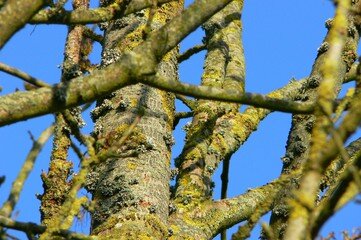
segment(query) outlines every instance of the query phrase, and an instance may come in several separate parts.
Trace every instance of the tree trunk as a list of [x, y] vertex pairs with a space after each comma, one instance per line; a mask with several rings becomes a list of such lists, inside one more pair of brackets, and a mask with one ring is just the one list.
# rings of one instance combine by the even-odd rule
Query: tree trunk
[[[97, 103], [97, 107], [92, 112], [92, 116], [95, 123], [94, 135], [97, 139], [97, 151], [105, 150], [110, 151], [112, 156], [94, 168], [88, 177], [87, 187], [93, 196], [95, 210], [92, 214], [92, 234], [105, 237], [112, 236], [113, 239], [134, 239], [142, 237], [152, 239], [163, 239], [168, 233], [167, 224], [170, 193], [169, 188], [171, 148], [173, 143], [172, 134], [174, 115], [174, 95], [142, 84], [135, 84], [116, 91]], [[134, 48], [146, 38], [148, 32], [161, 26], [175, 14], [179, 12], [182, 3], [174, 2], [158, 8], [139, 12], [103, 25], [106, 29], [102, 61], [103, 67], [115, 61], [121, 54]], [[167, 53], [157, 70], [158, 75], [177, 80], [177, 54], [178, 48]], [[127, 134], [131, 128], [131, 133]], [[126, 139], [120, 143], [121, 139]]]

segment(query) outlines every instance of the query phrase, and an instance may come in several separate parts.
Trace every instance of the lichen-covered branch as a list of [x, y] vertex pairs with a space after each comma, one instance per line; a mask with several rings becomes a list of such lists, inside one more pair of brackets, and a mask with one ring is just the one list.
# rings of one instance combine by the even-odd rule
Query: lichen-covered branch
[[[86, 188], [92, 193], [94, 206], [91, 225], [92, 234], [107, 239], [111, 238], [120, 239], [164, 239], [168, 234], [167, 227], [169, 195], [169, 188], [171, 147], [174, 142], [171, 132], [173, 128], [174, 114], [174, 95], [142, 84], [135, 84], [115, 91], [97, 102], [97, 106], [92, 112], [92, 117], [95, 123], [93, 134], [96, 139], [97, 153], [104, 160], [95, 166], [88, 175]], [[170, 3], [144, 11], [143, 14], [132, 14], [106, 24], [102, 58], [102, 67], [114, 61], [123, 53], [134, 49], [154, 32], [175, 16], [179, 14], [182, 8], [182, 1]], [[177, 79], [177, 62], [178, 48], [175, 47], [159, 60], [158, 66], [154, 69], [156, 75]], [[125, 142], [120, 137], [125, 134], [129, 136]], [[135, 26], [132, 30], [126, 26]]]
[[[213, 160], [215, 162], [220, 162], [228, 156], [231, 156], [248, 138], [252, 132], [256, 130], [259, 123], [271, 112], [270, 110], [250, 107], [243, 113], [238, 113], [230, 112], [225, 114], [218, 120], [220, 123], [214, 126], [212, 134], [208, 137], [210, 138], [209, 149], [213, 150], [208, 152], [206, 157]], [[302, 81], [295, 81], [291, 82], [286, 86], [268, 95], [274, 98], [280, 98], [293, 99], [298, 93], [300, 91], [308, 85], [307, 78]], [[196, 147], [200, 147], [198, 144]]]
[[[217, 201], [206, 201], [194, 209], [189, 209], [186, 211], [178, 211], [170, 216], [170, 226], [173, 234], [170, 239], [210, 239], [216, 236], [221, 231], [235, 225], [240, 222], [247, 220], [256, 212], [266, 210], [262, 208], [262, 204], [273, 199], [281, 188], [293, 177], [300, 172], [294, 172], [288, 176], [284, 175], [280, 178], [268, 184], [258, 188], [252, 189], [245, 193], [236, 197]], [[268, 209], [271, 206], [267, 206]]]
[[206, 50], [206, 45], [204, 44], [200, 44], [202, 45], [197, 45], [189, 49], [177, 57], [179, 63], [180, 63], [188, 59], [193, 55], [198, 53], [204, 50]]
[[16, 179], [13, 183], [11, 191], [9, 196], [7, 200], [3, 205], [0, 210], [0, 215], [6, 217], [10, 217], [19, 198], [21, 191], [23, 190], [24, 184], [31, 171], [33, 168], [36, 159], [42, 148], [52, 134], [54, 127], [52, 126], [42, 132], [38, 139], [33, 142], [32, 148], [27, 156], [25, 161]]
[[[41, 197], [41, 218], [42, 224], [48, 226], [47, 230], [40, 236], [44, 239], [49, 238], [54, 231], [54, 222], [57, 228], [60, 224], [61, 229], [66, 229], [61, 221], [57, 221], [60, 215], [67, 214], [68, 222], [72, 222], [73, 217], [80, 208], [79, 203], [85, 201], [74, 201], [74, 211], [60, 212], [64, 210], [62, 205], [65, 203], [72, 188], [72, 181], [69, 180], [73, 165], [68, 159], [68, 154], [71, 143], [70, 134], [78, 136], [80, 123], [69, 124], [67, 116], [68, 115], [75, 119], [81, 119], [81, 112], [79, 107], [68, 110], [65, 110], [64, 113], [56, 113], [55, 117], [56, 131], [54, 132], [53, 149], [52, 149], [50, 165], [48, 173], [43, 173], [42, 177], [44, 189], [44, 193]], [[69, 28], [65, 47], [64, 58], [61, 78], [61, 82], [67, 83], [73, 78], [82, 74], [80, 67], [81, 62], [83, 58], [81, 49], [84, 38], [83, 39], [84, 26], [73, 26]], [[87, 9], [89, 2], [88, 0], [73, 0], [73, 5], [74, 9]], [[88, 152], [92, 152], [89, 148]]]
[[[347, 164], [351, 164], [346, 160], [344, 159], [340, 156], [337, 157], [337, 158], [333, 160], [326, 170], [321, 183], [321, 190], [325, 189], [331, 185], [335, 184], [335, 180], [344, 169], [344, 168]], [[354, 156], [357, 151], [361, 149], [361, 138], [358, 139], [350, 143], [345, 149], [347, 153], [348, 156]]]
[[357, 183], [357, 179], [355, 179], [355, 174], [359, 176], [356, 177], [360, 178], [361, 160], [361, 150], [360, 145], [361, 141], [360, 139], [354, 142], [353, 146], [358, 146], [358, 151], [351, 155], [350, 159], [344, 166], [342, 170], [335, 176], [331, 185], [327, 192], [318, 205], [312, 213], [311, 224], [312, 228], [311, 233], [313, 238], [317, 236], [318, 232], [329, 217], [336, 213], [336, 211], [343, 207], [357, 195], [361, 191], [361, 186]]
[[[292, 118], [292, 124], [287, 143], [286, 152], [285, 156], [282, 158], [284, 162], [282, 172], [287, 172], [302, 166], [309, 155], [309, 146], [311, 142], [311, 133], [314, 125], [315, 117], [312, 115], [305, 115], [295, 114]], [[354, 78], [350, 75], [346, 75], [355, 60], [358, 41], [359, 41], [359, 35], [355, 28], [352, 15], [348, 15], [349, 21], [348, 27], [351, 29], [345, 36], [345, 47], [341, 48], [342, 54], [342, 60], [339, 61], [339, 68], [334, 76], [338, 81], [333, 89], [334, 93], [332, 95], [336, 96], [341, 87], [341, 82], [348, 78]], [[299, 94], [298, 99], [304, 102], [312, 102], [316, 101], [317, 95], [317, 90], [319, 85], [322, 80], [322, 70], [330, 45], [330, 31], [326, 36], [324, 41], [318, 50], [318, 55], [313, 66], [310, 76], [310, 82], [309, 87]], [[292, 189], [298, 188], [299, 179], [296, 179], [291, 185], [284, 189], [283, 193], [281, 193], [271, 217], [271, 228], [272, 226], [276, 238], [282, 238], [288, 217], [289, 208], [286, 199], [292, 198]], [[332, 25], [332, 21], [329, 21], [325, 24], [328, 28]], [[357, 5], [352, 8], [357, 9]]]
[[358, 65], [361, 63], [357, 62], [353, 64], [350, 69], [347, 73], [345, 77], [346, 81], [343, 82], [348, 82], [354, 80], [356, 78], [357, 74], [357, 71]]
[[[321, 161], [324, 148], [328, 145], [328, 137], [331, 128], [333, 128], [330, 118], [333, 111], [333, 101], [336, 97], [337, 91], [340, 87], [342, 79], [336, 77], [338, 73], [344, 69], [340, 63], [347, 39], [348, 27], [353, 26], [347, 17], [351, 2], [347, 0], [343, 1], [339, 1], [337, 7], [335, 17], [328, 35], [329, 49], [325, 56], [325, 60], [321, 66], [321, 73], [323, 78], [318, 89], [318, 95], [315, 116], [315, 125], [312, 131], [312, 142], [310, 149], [309, 157], [305, 164], [305, 173], [301, 180], [300, 188], [296, 193], [296, 198], [293, 202], [289, 220], [285, 235], [285, 239], [302, 239], [311, 237], [306, 232], [309, 225], [310, 215], [315, 204], [318, 194], [320, 181], [323, 173], [328, 164], [328, 160]], [[332, 141], [337, 145], [335, 139]], [[336, 147], [336, 152], [340, 148]], [[338, 137], [333, 134], [334, 138]], [[356, 35], [355, 31], [352, 35]]]
[[[321, 176], [334, 158], [335, 158], [339, 151], [338, 145], [334, 137], [336, 136], [339, 140], [343, 142], [348, 139], [349, 136], [356, 131], [356, 130], [361, 123], [361, 93], [357, 92], [355, 95], [348, 113], [344, 118], [340, 125], [334, 132], [331, 136], [330, 140], [327, 141], [327, 143], [315, 160], [319, 162], [319, 169]], [[302, 201], [303, 199], [298, 195], [297, 201], [294, 202], [295, 206], [295, 210], [301, 205], [302, 208], [306, 208], [307, 214], [306, 216], [311, 213], [311, 210], [314, 203], [313, 202], [311, 206], [307, 205], [308, 201]], [[320, 182], [318, 181], [317, 190]], [[309, 221], [309, 219], [307, 216], [306, 220]]]
[[46, 2], [46, 0], [8, 0], [0, 9], [0, 48], [1, 50], [8, 40], [20, 29], [26, 24], [28, 20], [42, 8]]
[[160, 60], [166, 53], [172, 49], [185, 37], [215, 13], [228, 4], [232, 0], [216, 0], [206, 1], [198, 0], [181, 14], [171, 20], [163, 27], [151, 33], [148, 39], [142, 44], [135, 48], [133, 52], [124, 53], [116, 62], [100, 70], [94, 70], [91, 75], [83, 77], [79, 77], [67, 83], [61, 83], [50, 89], [41, 89], [28, 92], [18, 92], [4, 96], [0, 98], [0, 126], [2, 126], [19, 121], [76, 106], [86, 102], [90, 102], [107, 95], [114, 91], [132, 83], [142, 80], [147, 83], [144, 78], [155, 73], [156, 66]]
[[[85, 24], [98, 23], [105, 22], [117, 19], [121, 16], [125, 16], [142, 10], [147, 8], [153, 5], [153, 0], [132, 0], [126, 5], [127, 1], [123, 1], [122, 3], [115, 2], [109, 6], [96, 8], [97, 9], [79, 9], [71, 11], [62, 11], [55, 14], [51, 14], [51, 9], [42, 10], [37, 15], [33, 16], [29, 23], [34, 24], [63, 24], [67, 25], [80, 24]], [[157, 4], [161, 5], [175, 0], [158, 0]]]
[[47, 225], [53, 221], [54, 216], [58, 215], [61, 207], [65, 200], [70, 188], [71, 184], [69, 180], [71, 169], [72, 171], [73, 163], [67, 160], [68, 155], [68, 151], [70, 144], [70, 132], [67, 127], [62, 115], [59, 112], [56, 116], [56, 125], [54, 133], [53, 150], [51, 154], [51, 159], [48, 173], [43, 172], [41, 176], [43, 182], [44, 192], [41, 196], [41, 208], [40, 206], [41, 218], [42, 224]]
[[174, 117], [173, 129], [175, 129], [181, 119], [188, 118], [192, 117], [194, 114], [193, 112], [177, 112]]
[[175, 95], [178, 100], [182, 101], [182, 103], [186, 105], [190, 110], [194, 110], [196, 106], [197, 102], [196, 100], [187, 98], [186, 96], [179, 94], [177, 94]]
[[[221, 103], [214, 101], [202, 100], [198, 100], [196, 108], [194, 110], [194, 116], [191, 124], [187, 130], [186, 142], [181, 155], [176, 159], [176, 165], [179, 170], [179, 175], [177, 179], [175, 198], [176, 202], [184, 202], [184, 198], [190, 198], [192, 203], [208, 199], [212, 193], [212, 185], [211, 178], [219, 162], [207, 157], [214, 150], [210, 149], [210, 145], [212, 133], [222, 115], [232, 112], [234, 113], [238, 112], [239, 104]], [[244, 56], [242, 43], [240, 38], [241, 34], [241, 25], [240, 16], [243, 5], [243, 1], [234, 1], [204, 24], [203, 27], [206, 31], [206, 44], [208, 52], [206, 56], [202, 78], [202, 86], [206, 87], [213, 86], [222, 89], [233, 89], [242, 94], [244, 90], [244, 77], [245, 73]]]

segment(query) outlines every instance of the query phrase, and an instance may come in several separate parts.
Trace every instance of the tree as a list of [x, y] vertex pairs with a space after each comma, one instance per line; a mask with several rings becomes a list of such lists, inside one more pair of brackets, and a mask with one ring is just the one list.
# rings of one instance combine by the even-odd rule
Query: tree
[[[304, 79], [293, 81], [265, 96], [245, 92], [245, 67], [241, 34], [242, 29], [241, 16], [244, 1], [198, 0], [182, 11], [182, 1], [100, 1], [100, 8], [89, 9], [88, 0], [73, 0], [73, 10], [67, 11], [63, 8], [66, 1], [0, 1], [1, 47], [25, 24], [63, 24], [69, 26], [61, 72], [61, 82], [53, 86], [3, 64], [0, 69], [25, 80], [25, 91], [18, 91], [0, 97], [0, 125], [4, 126], [45, 114], [54, 113], [55, 123], [36, 140], [12, 188], [8, 199], [1, 208], [0, 223], [3, 238], [7, 236], [6, 229], [15, 229], [25, 232], [29, 238], [52, 239], [62, 238], [83, 239], [96, 237], [104, 239], [210, 239], [220, 233], [226, 240], [226, 230], [240, 222], [245, 222], [231, 238], [246, 239], [262, 215], [272, 211], [270, 225], [264, 225], [262, 237], [269, 239], [311, 239], [316, 237], [325, 221], [360, 192], [360, 140], [345, 143], [357, 129], [361, 121], [360, 82], [360, 68], [356, 61], [361, 21], [360, 15], [361, 1], [336, 0], [334, 19], [326, 22], [328, 33], [319, 49], [310, 75]], [[232, 156], [258, 127], [259, 123], [273, 111], [292, 113], [292, 125], [288, 138], [282, 171], [279, 177], [265, 185], [257, 187], [235, 197], [227, 197], [229, 163]], [[41, 148], [52, 133], [54, 136], [49, 168], [42, 176], [44, 191], [39, 197], [41, 201], [41, 225], [14, 221], [11, 217], [24, 183]], [[203, 50], [207, 52], [200, 86], [183, 83], [178, 78], [178, 63]], [[191, 122], [185, 128], [186, 134], [185, 143], [181, 153], [175, 160], [175, 168], [171, 169], [171, 150], [174, 140], [172, 133], [180, 119], [192, 116]], [[69, 231], [74, 219], [83, 208], [91, 214], [91, 237]], [[203, 43], [179, 55], [178, 43], [199, 26], [203, 27], [205, 34]], [[90, 113], [95, 124], [91, 136], [80, 131], [83, 124], [81, 110], [95, 100], [97, 105]], [[218, 166], [222, 165], [221, 200], [212, 200], [213, 183], [212, 178]], [[93, 65], [88, 58], [94, 41], [102, 45], [102, 59], [99, 66]], [[74, 149], [80, 159], [80, 167], [76, 174], [72, 173], [73, 164], [68, 157], [70, 147]], [[337, 99], [342, 83], [351, 81], [357, 83], [344, 98]], [[189, 107], [189, 112], [175, 112], [175, 97]], [[98, 23], [105, 36], [99, 35], [85, 24]], [[82, 187], [91, 193], [91, 198], [77, 196]], [[87, 148], [85, 152], [74, 143], [74, 139]], [[241, 104], [251, 105], [245, 110], [240, 111]], [[171, 177], [176, 177], [174, 186], [170, 184]]]

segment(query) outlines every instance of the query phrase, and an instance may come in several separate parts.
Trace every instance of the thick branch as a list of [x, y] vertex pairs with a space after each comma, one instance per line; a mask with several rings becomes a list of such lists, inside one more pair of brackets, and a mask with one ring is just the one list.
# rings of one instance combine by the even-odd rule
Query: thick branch
[[[292, 169], [300, 168], [308, 158], [309, 152], [309, 146], [311, 142], [311, 133], [315, 122], [315, 118], [312, 114], [307, 116], [298, 114], [294, 114], [292, 118], [292, 126], [288, 138], [285, 156], [281, 159], [284, 160], [282, 172], [292, 171]], [[337, 94], [341, 88], [341, 81], [345, 82], [354, 79], [354, 74], [347, 74], [355, 59], [359, 35], [357, 31], [353, 31], [352, 34], [345, 35], [346, 39], [345, 47], [342, 50], [342, 58], [339, 62], [340, 64], [334, 77], [338, 80], [330, 95], [337, 95]], [[317, 88], [322, 80], [322, 71], [325, 62], [328, 55], [331, 37], [331, 32], [329, 31], [318, 51], [318, 55], [314, 62], [310, 76], [310, 85], [299, 96], [300, 100], [310, 102], [315, 102], [317, 97]], [[282, 238], [287, 221], [289, 216], [288, 212], [289, 210], [288, 199], [293, 198], [292, 193], [292, 189], [298, 188], [299, 184], [299, 179], [295, 179], [288, 187], [286, 187], [280, 195], [271, 217], [271, 226], [273, 229], [276, 238]], [[349, 29], [354, 28], [352, 20], [352, 16], [349, 16]]]
[[319, 158], [320, 152], [324, 149], [327, 144], [327, 139], [330, 131], [333, 126], [329, 119], [333, 112], [333, 102], [337, 95], [337, 90], [340, 87], [342, 79], [339, 79], [337, 75], [343, 67], [341, 61], [343, 50], [347, 39], [344, 33], [347, 32], [348, 22], [347, 16], [350, 5], [349, 0], [338, 1], [338, 4], [334, 20], [328, 37], [330, 47], [321, 66], [320, 71], [323, 78], [317, 92], [317, 104], [315, 110], [315, 123], [312, 132], [312, 140], [310, 148], [309, 157], [306, 162], [305, 174], [302, 178], [300, 188], [297, 192], [297, 197], [303, 200], [298, 202], [294, 202], [285, 235], [285, 239], [304, 239], [309, 221], [310, 212], [309, 209], [312, 209], [317, 198], [317, 194], [319, 190], [319, 182], [322, 176], [321, 174], [323, 170]]
[[[219, 118], [227, 112], [238, 112], [239, 104], [222, 103], [200, 99], [202, 100], [197, 100], [197, 105], [194, 111], [194, 115], [192, 122], [187, 131], [186, 142], [181, 154], [176, 163], [179, 170], [179, 176], [177, 177], [176, 190], [175, 194], [177, 199], [187, 196], [192, 196], [192, 203], [209, 198], [211, 194], [212, 185], [211, 178], [219, 162], [214, 162], [212, 158], [206, 157], [214, 151], [209, 148], [211, 142], [212, 131], [216, 126]], [[206, 45], [208, 51], [205, 60], [203, 73], [201, 87], [215, 87], [226, 90], [233, 89], [237, 91], [240, 96], [244, 91], [244, 82], [245, 68], [242, 42], [240, 38], [241, 34], [241, 24], [240, 17], [243, 6], [243, 1], [235, 1], [216, 14], [202, 26], [206, 33]], [[226, 26], [220, 29], [219, 26]]]
[[[320, 170], [321, 168], [320, 174], [322, 174], [331, 161], [335, 158], [339, 151], [338, 145], [335, 139], [337, 137], [340, 141], [344, 142], [358, 127], [361, 123], [361, 94], [359, 91], [354, 98], [351, 104], [352, 104], [348, 114], [346, 115], [339, 128], [338, 127], [333, 135], [332, 135], [330, 140], [325, 145], [325, 147], [315, 160], [319, 162]], [[294, 201], [293, 203], [298, 207], [306, 208], [305, 211], [309, 211], [310, 203], [307, 201], [302, 201], [304, 198], [299, 193], [297, 198], [298, 202]], [[294, 236], [294, 235], [290, 233], [289, 237]], [[304, 187], [306, 187], [306, 181]], [[319, 184], [319, 182], [316, 183]], [[290, 229], [287, 230], [290, 231]]]
[[[54, 133], [53, 146], [50, 159], [51, 159], [48, 172], [41, 175], [43, 183], [44, 192], [41, 197], [41, 208], [40, 206], [42, 224], [49, 226], [45, 232], [41, 237], [46, 236], [53, 231], [52, 224], [61, 213], [61, 208], [68, 195], [72, 185], [72, 181], [69, 181], [73, 167], [73, 163], [68, 160], [68, 154], [71, 143], [70, 133], [76, 136], [78, 136], [80, 124], [74, 120], [71, 125], [68, 123], [67, 115], [70, 115], [72, 119], [81, 119], [81, 112], [79, 107], [77, 107], [55, 115], [55, 125], [56, 125]], [[70, 81], [73, 77], [81, 75], [82, 73], [79, 67], [83, 58], [81, 51], [83, 39], [84, 26], [73, 26], [69, 28], [65, 47], [61, 81], [66, 82]], [[74, 9], [84, 9], [88, 8], [89, 2], [88, 0], [73, 0], [72, 4]], [[78, 213], [75, 209], [73, 212], [68, 214], [68, 222], [72, 222], [73, 216]]]
[[[345, 166], [349, 164], [349, 162], [345, 162], [345, 160], [340, 156], [339, 156], [334, 160], [332, 162], [326, 170], [321, 185], [322, 191], [331, 185], [332, 185], [336, 183], [336, 179], [340, 173], [344, 170]], [[347, 153], [348, 156], [352, 156], [356, 154], [355, 153], [361, 149], [361, 138], [358, 138], [358, 139], [350, 143], [345, 149]]]
[[[263, 203], [273, 199], [274, 197], [283, 186], [287, 182], [294, 176], [293, 174], [298, 174], [296, 172], [291, 175], [284, 175], [279, 179], [261, 187], [250, 190], [246, 193], [233, 198], [212, 202], [203, 202], [203, 208], [196, 208], [195, 210], [188, 213], [178, 213], [170, 216], [170, 226], [172, 230], [174, 226], [174, 239], [177, 239], [190, 237], [193, 239], [211, 239], [217, 235], [222, 229], [226, 229], [240, 222], [247, 220], [253, 215], [255, 211], [261, 207]], [[193, 225], [190, 228], [184, 227], [189, 224]], [[186, 229], [183, 233], [180, 229]], [[195, 238], [195, 236], [199, 236], [201, 238]], [[188, 221], [183, 221], [185, 219]]]
[[[180, 15], [173, 19], [160, 29], [151, 33], [149, 38], [132, 52], [122, 55], [117, 62], [101, 70], [97, 70], [90, 76], [76, 78], [68, 83], [62, 83], [50, 89], [40, 89], [29, 92], [17, 92], [0, 98], [0, 126], [8, 124], [49, 113], [58, 111], [84, 103], [93, 101], [98, 98], [106, 95], [118, 89], [130, 84], [133, 79], [141, 79], [154, 73], [156, 67], [162, 56], [177, 45], [186, 36], [215, 13], [225, 6], [231, 0], [216, 0], [206, 1], [198, 0]], [[157, 60], [153, 58], [156, 56]]]
[[[102, 7], [94, 9], [77, 9], [79, 10], [61, 12], [55, 15], [49, 14], [49, 10], [42, 10], [31, 19], [29, 23], [34, 24], [64, 24], [68, 25], [77, 24], [86, 24], [106, 22], [115, 19], [121, 15], [125, 16], [130, 14], [152, 6], [154, 2], [151, 0], [132, 0], [123, 10], [123, 5], [118, 3], [114, 3], [106, 7]], [[159, 5], [173, 1], [174, 0], [158, 0], [157, 3]]]
[[46, 0], [8, 0], [5, 4], [0, 11], [0, 50], [4, 46], [9, 39], [20, 29], [24, 26], [29, 19], [45, 4]]

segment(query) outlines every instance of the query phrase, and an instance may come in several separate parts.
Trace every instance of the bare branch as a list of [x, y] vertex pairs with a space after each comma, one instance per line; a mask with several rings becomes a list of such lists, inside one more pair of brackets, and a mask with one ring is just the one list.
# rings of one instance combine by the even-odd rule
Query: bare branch
[[[55, 86], [51, 89], [40, 89], [29, 92], [19, 92], [7, 95], [0, 98], [0, 126], [12, 123], [48, 113], [58, 111], [81, 104], [86, 102], [90, 102], [102, 96], [109, 94], [115, 90], [130, 84], [136, 79], [142, 80], [147, 76], [154, 74], [158, 63], [163, 55], [173, 48], [186, 36], [215, 13], [228, 4], [232, 0], [213, 0], [206, 2], [198, 0], [182, 13], [171, 20], [163, 27], [156, 31], [152, 32], [146, 41], [131, 52], [122, 55], [118, 61], [101, 70], [96, 70], [89, 76], [79, 77], [67, 83], [61, 83]], [[172, 33], [177, 31], [177, 35]], [[13, 106], [17, 106], [15, 110]]]
[[[41, 225], [38, 225], [34, 223], [15, 221], [9, 218], [0, 215], [0, 226], [3, 227], [21, 231], [27, 233], [29, 232], [35, 234], [39, 234], [43, 233], [46, 229], [46, 227]], [[60, 230], [56, 232], [54, 232], [54, 234], [60, 236], [68, 238], [66, 239], [77, 240], [90, 240], [94, 239], [93, 237], [65, 230]]]
[[52, 134], [53, 134], [54, 126], [51, 126], [42, 132], [38, 140], [34, 142], [32, 148], [27, 156], [25, 161], [15, 181], [13, 182], [11, 191], [9, 196], [6, 202], [5, 202], [0, 210], [0, 215], [6, 217], [10, 217], [12, 212], [13, 212], [14, 208], [18, 201], [21, 191], [23, 190], [24, 184], [31, 171], [33, 168], [36, 159], [42, 148]]
[[202, 45], [197, 45], [189, 49], [185, 52], [182, 54], [178, 56], [178, 62], [180, 63], [188, 59], [193, 55], [198, 53], [204, 50], [206, 50], [206, 45], [204, 44], [200, 44]]
[[[181, 213], [179, 217], [177, 213], [170, 216], [170, 225], [176, 224], [179, 226], [183, 226], [188, 230], [184, 232], [177, 231], [177, 234], [172, 236], [185, 238], [194, 236], [191, 230], [185, 226], [189, 225], [193, 226], [196, 225], [198, 229], [193, 229], [198, 232], [200, 229], [203, 234], [201, 237], [205, 239], [211, 239], [217, 235], [222, 229], [226, 229], [240, 222], [248, 220], [256, 211], [267, 211], [266, 207], [262, 206], [262, 203], [271, 201], [285, 184], [300, 173], [298, 170], [288, 175], [285, 175], [274, 181], [258, 188], [252, 189], [241, 195], [223, 200], [210, 202], [202, 202], [202, 209], [196, 208], [192, 211]], [[182, 222], [182, 219], [187, 219], [186, 221]]]
[[11, 1], [6, 1], [0, 10], [0, 50], [4, 46], [9, 39], [20, 29], [24, 26], [29, 19], [39, 10], [43, 7], [47, 0], [13, 0]]
[[[31, 19], [28, 23], [35, 24], [63, 24], [67, 25], [76, 24], [86, 24], [106, 22], [115, 19], [121, 15], [125, 16], [130, 14], [144, 9], [149, 7], [153, 5], [153, 0], [133, 0], [124, 8], [124, 3], [120, 4], [116, 2], [106, 7], [102, 7], [94, 9], [80, 9], [72, 11], [66, 11], [60, 12], [56, 14], [50, 14], [49, 10], [42, 10]], [[158, 0], [157, 2], [159, 5], [170, 2], [175, 0]]]
[[176, 94], [176, 98], [180, 100], [184, 104], [191, 110], [194, 110], [196, 106], [196, 101], [188, 98], [185, 96], [180, 94]]
[[49, 87], [52, 86], [48, 84], [39, 79], [35, 78], [20, 70], [7, 65], [3, 63], [0, 63], [0, 71], [2, 71], [19, 78], [37, 87]]
[[346, 74], [344, 83], [346, 83], [356, 79], [357, 73], [357, 68], [360, 63], [358, 62], [357, 62], [353, 64], [347, 74]]
[[173, 129], [175, 129], [178, 124], [181, 118], [182, 119], [192, 117], [194, 113], [192, 112], [179, 112], [175, 114], [173, 125]]
[[321, 201], [312, 214], [312, 236], [316, 236], [321, 228], [328, 218], [350, 201], [360, 192], [360, 188], [361, 186], [355, 183], [354, 183], [352, 187], [352, 181], [356, 182], [354, 169], [356, 170], [356, 174], [360, 174], [361, 164], [361, 148], [352, 156], [351, 156], [350, 160], [345, 167], [344, 170], [339, 173], [333, 184], [330, 187], [325, 196]]
[[202, 99], [222, 101], [232, 103], [239, 103], [249, 105], [256, 107], [269, 109], [275, 111], [287, 112], [292, 113], [301, 113], [308, 114], [313, 112], [314, 108], [314, 103], [305, 103], [292, 101], [288, 100], [271, 98], [264, 95], [253, 93], [247, 93], [247, 92], [243, 94], [236, 90], [232, 89], [224, 89], [215, 87], [205, 86], [198, 86], [174, 81], [158, 77], [159, 78], [148, 78], [140, 81], [153, 87], [179, 94], [191, 96]]

